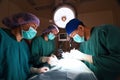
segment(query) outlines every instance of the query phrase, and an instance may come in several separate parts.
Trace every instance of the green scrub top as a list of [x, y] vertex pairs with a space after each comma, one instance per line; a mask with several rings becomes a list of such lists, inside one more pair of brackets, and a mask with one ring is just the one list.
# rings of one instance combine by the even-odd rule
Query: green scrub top
[[[31, 57], [33, 66], [36, 67], [41, 67], [45, 66], [46, 63], [45, 64], [40, 61], [41, 56], [42, 57], [49, 56], [54, 53], [55, 49], [55, 40], [51, 40], [45, 41], [43, 37], [39, 36], [36, 37], [32, 40], [31, 51], [32, 49], [31, 53], [32, 51]], [[47, 67], [48, 65], [49, 64], [46, 65]]]
[[26, 80], [27, 76], [29, 73], [29, 69], [28, 60], [30, 51], [29, 50], [28, 46], [24, 40], [20, 41], [22, 42], [17, 42], [17, 40], [16, 40], [14, 35], [12, 35], [10, 31], [6, 29], [2, 29], [1, 27], [0, 32], [0, 80]]
[[84, 53], [89, 54], [93, 56], [92, 59], [93, 57], [93, 64], [92, 64], [85, 62], [90, 69], [94, 72], [95, 72], [95, 73], [98, 78], [98, 80], [116, 80], [116, 78], [119, 74], [120, 77], [120, 28], [112, 25], [100, 25], [102, 26], [94, 27], [91, 32], [90, 38], [89, 40], [82, 43], [81, 44], [79, 50]]

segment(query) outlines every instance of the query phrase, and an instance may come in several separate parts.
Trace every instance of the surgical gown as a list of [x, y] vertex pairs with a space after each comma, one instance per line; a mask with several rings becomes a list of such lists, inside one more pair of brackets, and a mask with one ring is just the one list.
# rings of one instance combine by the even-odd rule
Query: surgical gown
[[17, 40], [16, 40], [14, 35], [12, 35], [10, 31], [6, 29], [2, 29], [1, 27], [0, 32], [0, 80], [26, 80], [27, 76], [29, 73], [29, 67], [28, 62], [29, 54], [29, 50], [28, 46], [24, 40], [20, 41], [22, 42], [17, 42]]
[[79, 48], [81, 52], [92, 55], [93, 60], [93, 64], [88, 64], [90, 63], [85, 62], [90, 69], [94, 72], [95, 72], [95, 73], [98, 78], [98, 80], [117, 80], [117, 77], [120, 76], [120, 28], [112, 25], [102, 25], [98, 27], [94, 27], [91, 32], [91, 33], [90, 37], [91, 36], [89, 40], [82, 43], [81, 42], [80, 48]]
[[45, 41], [43, 37], [39, 36], [38, 36], [32, 40], [32, 46], [31, 44], [32, 48], [31, 51], [32, 49], [31, 53], [32, 51], [31, 58], [32, 59], [31, 62], [32, 63], [34, 67], [39, 67], [48, 66], [48, 67], [50, 66], [46, 63], [42, 63], [40, 60], [41, 57], [49, 56], [55, 52], [55, 40], [51, 40]]

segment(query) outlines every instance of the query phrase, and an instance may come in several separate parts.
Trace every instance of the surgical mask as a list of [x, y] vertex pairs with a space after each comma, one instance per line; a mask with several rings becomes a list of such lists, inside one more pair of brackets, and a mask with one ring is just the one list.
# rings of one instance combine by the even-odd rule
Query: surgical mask
[[37, 33], [37, 32], [34, 28], [30, 27], [28, 31], [26, 31], [22, 30], [22, 37], [26, 39], [31, 39], [35, 37]]
[[84, 36], [82, 37], [77, 34], [73, 37], [73, 40], [78, 43], [84, 42], [85, 40], [84, 41]]
[[53, 33], [49, 33], [48, 35], [48, 39], [51, 40], [52, 40], [56, 37], [55, 36]]

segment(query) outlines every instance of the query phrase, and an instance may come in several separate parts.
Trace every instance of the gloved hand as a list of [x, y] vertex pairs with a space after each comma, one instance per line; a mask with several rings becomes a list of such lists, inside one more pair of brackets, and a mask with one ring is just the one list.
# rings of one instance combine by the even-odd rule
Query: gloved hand
[[43, 68], [38, 68], [37, 72], [39, 73], [43, 73], [49, 71], [49, 68], [47, 67], [41, 67]]
[[70, 57], [71, 55], [73, 59], [85, 60], [84, 59], [86, 54], [83, 53], [76, 49], [72, 49], [70, 52]]
[[76, 49], [72, 49], [70, 52], [71, 56], [75, 59], [83, 60], [89, 62], [89, 63], [93, 63], [92, 56], [87, 54], [85, 54]]
[[48, 65], [49, 64], [52, 66], [56, 66], [58, 64], [58, 60], [56, 56], [55, 55], [51, 55], [48, 59], [47, 63], [48, 61]]
[[58, 64], [58, 60], [56, 56], [52, 54], [50, 57], [41, 57], [40, 60], [41, 61], [44, 63], [46, 62], [52, 66], [54, 66]]
[[43, 63], [47, 62], [49, 57], [46, 57], [44, 56], [40, 58], [40, 62], [44, 62]]
[[44, 67], [40, 68], [31, 67], [30, 70], [32, 73], [41, 73], [49, 71], [49, 68], [48, 67]]
[[85, 54], [76, 49], [72, 49], [69, 54], [69, 52], [67, 52], [62, 54], [63, 59], [64, 58], [75, 59], [87, 61], [90, 63], [94, 62], [92, 60], [92, 56], [90, 55]]

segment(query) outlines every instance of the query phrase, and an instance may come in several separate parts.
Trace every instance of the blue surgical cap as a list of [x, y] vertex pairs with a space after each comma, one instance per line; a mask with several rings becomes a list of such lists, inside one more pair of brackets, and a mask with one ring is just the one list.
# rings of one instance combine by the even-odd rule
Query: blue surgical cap
[[67, 34], [70, 35], [73, 31], [77, 29], [79, 25], [83, 25], [84, 26], [83, 22], [75, 18], [75, 19], [70, 20], [66, 25], [65, 29], [66, 29]]

